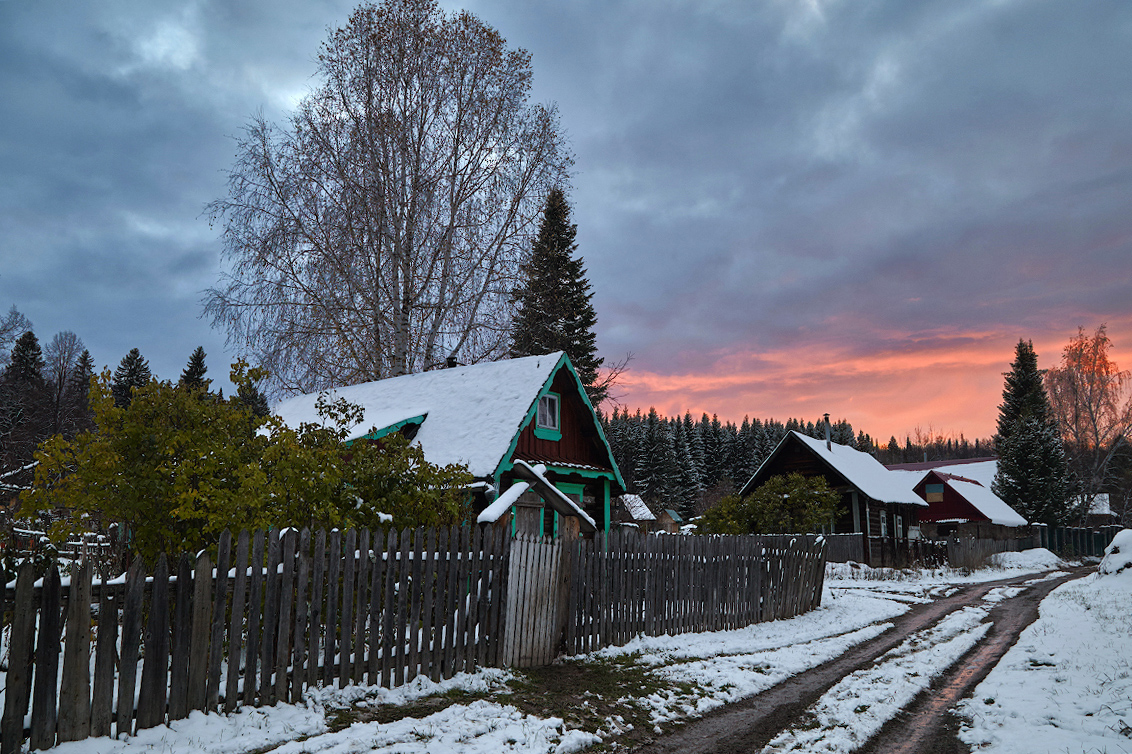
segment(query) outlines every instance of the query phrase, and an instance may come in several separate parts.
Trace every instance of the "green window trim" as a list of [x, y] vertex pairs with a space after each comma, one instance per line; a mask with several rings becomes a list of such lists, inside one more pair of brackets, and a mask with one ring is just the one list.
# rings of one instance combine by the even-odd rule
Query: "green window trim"
[[[534, 427], [534, 434], [536, 438], [544, 440], [555, 441], [561, 440], [561, 396], [557, 393], [548, 391], [538, 397], [536, 404], [536, 413]], [[544, 425], [542, 421], [542, 407], [546, 398], [553, 398], [553, 401], [546, 401], [547, 406], [553, 406], [553, 422], [554, 426]]]

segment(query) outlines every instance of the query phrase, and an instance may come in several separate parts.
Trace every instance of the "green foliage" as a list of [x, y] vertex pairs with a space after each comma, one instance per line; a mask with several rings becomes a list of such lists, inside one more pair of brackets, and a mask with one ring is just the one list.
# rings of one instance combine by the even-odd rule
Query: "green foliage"
[[703, 515], [699, 528], [704, 533], [727, 534], [770, 534], [810, 532], [830, 522], [836, 511], [841, 496], [830, 488], [823, 477], [805, 477], [798, 473], [792, 473], [786, 476], [774, 476], [743, 499], [731, 494]]
[[[32, 489], [21, 496], [22, 515], [65, 509], [71, 513], [52, 527], [55, 537], [120, 522], [127, 526], [130, 548], [150, 560], [160, 552], [194, 551], [215, 541], [223, 529], [282, 527], [375, 527], [382, 523], [379, 513], [390, 514], [397, 527], [458, 523], [465, 514], [463, 489], [472, 479], [464, 467], [428, 465], [421, 451], [398, 435], [345, 447], [346, 428], [360, 421], [360, 408], [341, 402], [320, 405], [320, 412], [332, 426], [309, 424], [296, 428], [285, 427], [277, 416], [258, 417], [240, 397], [201, 401], [196, 392], [153, 380], [132, 392], [132, 401], [124, 407], [115, 403], [110, 373], [104, 372], [93, 384], [89, 399], [97, 429], [68, 440], [58, 435], [41, 446]], [[262, 380], [263, 372], [240, 362], [233, 366], [232, 381], [238, 386]]]

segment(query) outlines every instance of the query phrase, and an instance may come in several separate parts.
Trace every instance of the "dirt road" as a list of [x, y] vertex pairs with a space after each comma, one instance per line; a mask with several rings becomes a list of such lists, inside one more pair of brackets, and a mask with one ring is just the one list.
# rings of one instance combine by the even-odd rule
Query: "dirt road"
[[1055, 586], [1086, 574], [1082, 571], [1036, 583], [1033, 575], [961, 587], [951, 595], [914, 608], [892, 621], [893, 627], [873, 640], [858, 645], [829, 663], [797, 675], [762, 693], [720, 709], [670, 735], [634, 749], [641, 754], [753, 754], [794, 723], [832, 687], [849, 674], [866, 667], [903, 642], [910, 635], [931, 626], [953, 612], [979, 603], [995, 588], [1031, 583], [1018, 593], [1000, 601], [987, 616], [992, 625], [986, 636], [937, 680], [928, 692], [920, 694], [897, 718], [889, 722], [861, 751], [868, 752], [964, 752], [954, 735], [954, 723], [948, 728], [949, 710], [987, 674], [1018, 637], [1019, 633], [1037, 617], [1038, 604]]

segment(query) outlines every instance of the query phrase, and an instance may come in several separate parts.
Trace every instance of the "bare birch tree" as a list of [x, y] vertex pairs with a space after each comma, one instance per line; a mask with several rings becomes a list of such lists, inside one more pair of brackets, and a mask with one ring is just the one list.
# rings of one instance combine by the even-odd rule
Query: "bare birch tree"
[[272, 373], [276, 390], [303, 391], [415, 372], [443, 365], [449, 357], [468, 364], [505, 355], [512, 308], [510, 295], [543, 198], [551, 186], [566, 182], [572, 161], [553, 106], [528, 105], [531, 76], [529, 53], [510, 48], [496, 31], [466, 12], [447, 16], [433, 0], [388, 0], [380, 5], [364, 4], [323, 43], [318, 59], [319, 84], [299, 105], [284, 128], [273, 126], [258, 114], [247, 126], [229, 182], [229, 195], [208, 205], [210, 219], [222, 224], [226, 272], [218, 287], [206, 293], [205, 312], [228, 333], [229, 341]]
[[1122, 440], [1127, 439], [1132, 425], [1132, 373], [1118, 369], [1108, 354], [1111, 343], [1103, 323], [1090, 337], [1082, 327], [1064, 348], [1060, 366], [1047, 370], [1045, 384], [1055, 416], [1060, 426], [1082, 514], [1087, 513], [1087, 506], [1108, 481], [1109, 465]]

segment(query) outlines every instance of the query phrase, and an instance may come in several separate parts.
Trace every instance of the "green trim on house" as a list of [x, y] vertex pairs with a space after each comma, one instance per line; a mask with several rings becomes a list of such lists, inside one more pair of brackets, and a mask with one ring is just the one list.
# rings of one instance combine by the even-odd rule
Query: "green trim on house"
[[[524, 419], [519, 425], [506, 452], [500, 461], [495, 473], [497, 477], [513, 467], [512, 457], [522, 430], [535, 418], [539, 398], [549, 392], [555, 377], [563, 365], [568, 368], [575, 381], [579, 394], [591, 412], [597, 433], [603, 444], [613, 467], [613, 476], [623, 490], [626, 485], [614, 459], [612, 451], [595, 411], [573, 366], [568, 357], [563, 353], [558, 363], [549, 375], [538, 395], [533, 401]], [[585, 477], [583, 470], [558, 468], [558, 473], [582, 473]], [[608, 472], [592, 472], [595, 478], [608, 478]], [[555, 468], [548, 464], [548, 469]]]
[[[561, 416], [562, 398], [560, 394], [549, 390], [545, 390], [545, 385], [544, 390], [540, 392], [540, 396], [536, 402], [536, 415], [533, 430], [535, 437], [539, 439], [553, 441], [558, 441], [562, 439], [561, 426]], [[555, 399], [555, 408], [556, 412], [555, 421], [557, 428], [540, 427], [538, 421], [538, 406], [541, 402], [542, 398], [547, 396], [553, 396]]]
[[611, 528], [610, 517], [611, 519], [611, 505], [610, 484], [610, 480], [606, 478], [603, 485], [603, 498], [604, 508], [605, 530], [608, 532]]
[[383, 428], [377, 429], [375, 431], [344, 443], [345, 447], [350, 447], [354, 442], [362, 440], [378, 440], [400, 430], [410, 424], [421, 425], [426, 418], [427, 414], [417, 415], [395, 423]]

